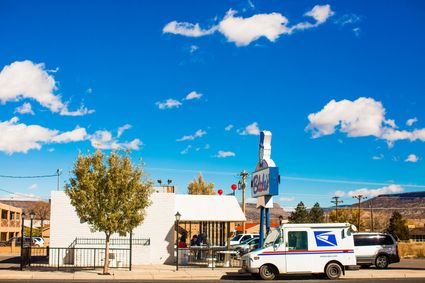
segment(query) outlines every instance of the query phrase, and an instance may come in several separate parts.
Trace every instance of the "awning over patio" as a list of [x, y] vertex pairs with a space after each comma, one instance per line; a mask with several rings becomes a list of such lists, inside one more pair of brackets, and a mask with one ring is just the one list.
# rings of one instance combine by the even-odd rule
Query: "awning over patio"
[[181, 221], [192, 221], [190, 222], [198, 221], [221, 222], [232, 222], [247, 221], [236, 198], [233, 196], [205, 195], [175, 195], [175, 213], [178, 211], [181, 215]]

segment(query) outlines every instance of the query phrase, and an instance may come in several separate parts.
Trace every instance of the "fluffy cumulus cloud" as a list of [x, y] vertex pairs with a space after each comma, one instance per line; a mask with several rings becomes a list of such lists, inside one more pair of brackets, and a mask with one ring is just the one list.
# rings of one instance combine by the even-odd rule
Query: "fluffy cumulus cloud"
[[207, 134], [207, 132], [201, 129], [197, 130], [194, 135], [185, 135], [177, 140], [178, 142], [191, 140], [195, 140], [196, 138], [200, 138]]
[[356, 190], [348, 191], [350, 192], [339, 191], [335, 192], [335, 196], [344, 197], [344, 196], [351, 197], [359, 195], [362, 195], [369, 198], [378, 196], [384, 194], [388, 194], [401, 193], [405, 190], [399, 185], [392, 184], [381, 188], [375, 189], [370, 189], [364, 188]]
[[21, 153], [25, 153], [33, 149], [40, 150], [43, 144], [54, 143], [64, 143], [74, 141], [80, 141], [85, 139], [86, 133], [84, 128], [77, 128], [72, 131], [60, 133], [58, 130], [50, 129], [37, 125], [27, 125], [23, 123], [19, 123], [18, 117], [14, 117], [8, 121], [0, 122], [0, 151], [10, 154], [19, 152]]
[[408, 119], [406, 122], [406, 124], [407, 126], [411, 126], [419, 120], [415, 117], [414, 118]]
[[139, 139], [135, 139], [129, 142], [119, 142], [118, 138], [113, 136], [111, 132], [106, 130], [99, 130], [89, 137], [91, 144], [94, 148], [101, 149], [114, 149], [112, 150], [121, 149], [126, 149], [139, 150], [142, 145], [142, 143]]
[[316, 113], [312, 113], [308, 115], [309, 123], [306, 130], [311, 132], [314, 139], [322, 136], [334, 134], [337, 131], [344, 133], [349, 137], [358, 137], [373, 136], [387, 141], [390, 146], [396, 141], [401, 140], [417, 141], [415, 140], [425, 141], [425, 129], [417, 129], [413, 131], [398, 130], [395, 121], [386, 118], [386, 112], [381, 102], [376, 101], [372, 98], [361, 97], [354, 101], [346, 100], [339, 101], [331, 100], [323, 109]]
[[189, 93], [184, 99], [184, 100], [188, 100], [199, 99], [204, 95], [195, 91], [193, 91]]
[[199, 37], [207, 35], [214, 33], [216, 28], [214, 27], [213, 27], [209, 29], [202, 29], [198, 23], [194, 24], [185, 22], [181, 22], [173, 21], [169, 23], [163, 28], [163, 33], [170, 33], [184, 36], [193, 37]]
[[26, 102], [20, 106], [15, 108], [15, 112], [13, 113], [25, 114], [29, 114], [33, 115], [35, 114], [30, 103]]
[[118, 128], [117, 135], [118, 138], [121, 137], [124, 132], [125, 131], [129, 129], [131, 129], [132, 126], [130, 124], [126, 124]]
[[0, 121], [0, 151], [10, 155], [14, 153], [26, 153], [30, 150], [40, 150], [43, 145], [52, 144], [60, 144], [85, 141], [89, 140], [93, 147], [103, 149], [114, 149], [129, 148], [135, 150], [139, 150], [142, 143], [139, 139], [135, 139], [129, 142], [120, 142], [117, 137], [113, 137], [110, 131], [97, 131], [92, 135], [87, 133], [86, 129], [78, 126], [73, 130], [61, 132], [60, 130], [46, 128], [39, 125], [28, 125], [24, 123], [20, 123], [18, 117], [14, 117], [7, 121]]
[[17, 101], [25, 99], [31, 99], [36, 101], [53, 112], [66, 116], [80, 116], [92, 113], [95, 111], [90, 110], [83, 106], [74, 111], [70, 111], [68, 107], [68, 103], [62, 101], [60, 96], [55, 94], [57, 88], [57, 84], [53, 76], [45, 68], [45, 64], [36, 64], [28, 60], [24, 61], [18, 61], [4, 67], [0, 73], [0, 102], [4, 104], [11, 101]]
[[405, 162], [409, 162], [414, 163], [418, 162], [420, 158], [417, 155], [413, 154], [409, 154], [407, 158], [406, 157]]
[[230, 151], [225, 151], [221, 150], [214, 156], [218, 158], [222, 158], [233, 157], [237, 155], [234, 152]]
[[163, 102], [156, 102], [156, 106], [157, 105], [159, 109], [163, 110], [165, 109], [178, 108], [183, 104], [180, 101], [173, 99], [170, 98]]
[[257, 135], [257, 137], [260, 133], [260, 130], [257, 122], [253, 122], [253, 123], [245, 127], [245, 129], [241, 130], [240, 129], [236, 131], [241, 135]]
[[164, 27], [163, 32], [192, 37], [198, 37], [212, 34], [217, 31], [224, 35], [229, 42], [233, 42], [238, 46], [246, 46], [260, 38], [264, 37], [272, 42], [276, 41], [280, 36], [284, 34], [288, 35], [297, 30], [302, 30], [319, 26], [327, 21], [334, 13], [331, 9], [330, 5], [315, 5], [314, 8], [303, 15], [307, 17], [312, 18], [314, 22], [304, 21], [291, 26], [288, 25], [289, 21], [284, 15], [275, 12], [271, 13], [257, 14], [245, 18], [241, 16], [237, 16], [237, 11], [232, 9], [228, 10], [223, 19], [218, 24], [213, 26], [208, 29], [202, 29], [198, 23], [194, 24], [183, 22], [179, 22], [173, 21], [169, 23]]

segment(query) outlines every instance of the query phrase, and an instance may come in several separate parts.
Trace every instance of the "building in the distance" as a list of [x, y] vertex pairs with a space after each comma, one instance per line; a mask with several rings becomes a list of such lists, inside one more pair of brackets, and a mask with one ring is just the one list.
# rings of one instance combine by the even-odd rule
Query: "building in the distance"
[[0, 226], [0, 241], [6, 241], [14, 237], [20, 236], [21, 225], [21, 221], [22, 209], [9, 205], [0, 202], [0, 213], [1, 217]]

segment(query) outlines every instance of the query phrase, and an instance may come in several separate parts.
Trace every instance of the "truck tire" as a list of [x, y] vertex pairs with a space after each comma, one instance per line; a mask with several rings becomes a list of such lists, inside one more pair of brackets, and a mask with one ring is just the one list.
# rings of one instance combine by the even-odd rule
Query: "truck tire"
[[259, 274], [262, 280], [273, 280], [277, 278], [278, 274], [278, 273], [275, 267], [271, 265], [265, 264], [260, 267]]
[[339, 264], [335, 262], [331, 262], [326, 266], [325, 271], [326, 277], [331, 280], [334, 280], [339, 279], [342, 273], [342, 269], [340, 265]]
[[375, 265], [377, 269], [385, 269], [387, 268], [389, 264], [389, 260], [387, 256], [382, 254], [380, 255], [378, 255], [375, 261]]

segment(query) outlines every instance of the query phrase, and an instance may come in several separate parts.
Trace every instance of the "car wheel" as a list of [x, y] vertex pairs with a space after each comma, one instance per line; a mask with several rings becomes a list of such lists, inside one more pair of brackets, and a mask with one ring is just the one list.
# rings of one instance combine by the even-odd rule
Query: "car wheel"
[[332, 262], [333, 263], [330, 263], [326, 266], [325, 271], [326, 277], [331, 280], [339, 279], [342, 273], [342, 269], [340, 265], [336, 263]]
[[375, 261], [375, 265], [377, 269], [386, 269], [388, 267], [389, 263], [388, 257], [385, 255], [379, 255], [376, 259]]
[[259, 272], [261, 279], [266, 280], [275, 280], [278, 275], [276, 268], [271, 265], [266, 264], [262, 266], [261, 265]]

